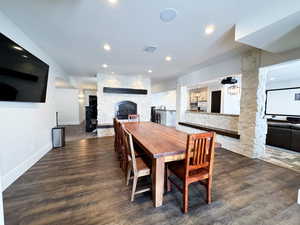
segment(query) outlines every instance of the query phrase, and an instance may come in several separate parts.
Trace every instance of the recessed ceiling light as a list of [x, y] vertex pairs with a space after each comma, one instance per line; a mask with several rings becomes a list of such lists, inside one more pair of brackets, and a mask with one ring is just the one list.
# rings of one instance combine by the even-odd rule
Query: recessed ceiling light
[[213, 25], [207, 25], [205, 29], [205, 33], [208, 35], [212, 34], [215, 30], [215, 26]]
[[116, 74], [113, 72], [111, 72], [111, 74]]
[[102, 66], [103, 68], [107, 68], [109, 66], [107, 64], [103, 64]]
[[171, 61], [172, 59], [172, 57], [170, 56], [166, 56], [165, 59], [167, 61]]
[[107, 1], [111, 4], [117, 4], [118, 2], [118, 0], [109, 0]]
[[22, 48], [18, 46], [13, 46], [14, 49], [21, 51], [23, 51], [23, 48]]
[[177, 11], [175, 9], [171, 8], [167, 8], [160, 12], [160, 18], [162, 21], [167, 23], [172, 21], [176, 18], [177, 14]]
[[152, 73], [153, 71], [152, 70], [148, 70], [148, 73]]
[[111, 46], [110, 45], [106, 43], [107, 44], [104, 44], [103, 48], [105, 49], [103, 50], [110, 51], [111, 50]]

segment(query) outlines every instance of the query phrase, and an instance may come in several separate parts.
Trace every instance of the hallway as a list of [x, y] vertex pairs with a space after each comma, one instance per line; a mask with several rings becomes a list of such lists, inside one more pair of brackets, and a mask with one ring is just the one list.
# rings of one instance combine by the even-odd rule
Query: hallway
[[91, 138], [93, 138], [97, 136], [97, 133], [95, 132], [86, 132], [85, 129], [85, 123], [81, 123], [80, 125], [65, 125], [65, 130], [66, 142], [67, 142], [84, 139]]

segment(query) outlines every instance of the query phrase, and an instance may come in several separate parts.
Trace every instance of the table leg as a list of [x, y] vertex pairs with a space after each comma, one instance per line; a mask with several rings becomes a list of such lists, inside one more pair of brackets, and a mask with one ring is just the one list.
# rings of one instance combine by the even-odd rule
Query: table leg
[[165, 174], [164, 176], [165, 165], [164, 158], [162, 157], [158, 158], [153, 159], [152, 168], [152, 188], [153, 202], [155, 207], [157, 207], [161, 206], [163, 202], [164, 184]]

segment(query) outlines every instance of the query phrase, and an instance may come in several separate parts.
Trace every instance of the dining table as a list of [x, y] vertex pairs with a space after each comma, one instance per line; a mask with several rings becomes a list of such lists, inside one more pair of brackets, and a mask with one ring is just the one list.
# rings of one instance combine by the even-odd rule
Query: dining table
[[[153, 202], [155, 207], [160, 207], [163, 203], [163, 198], [165, 183], [165, 163], [181, 160], [185, 159], [185, 154], [187, 147], [187, 138], [188, 134], [184, 132], [175, 129], [175, 128], [166, 126], [151, 122], [124, 122], [125, 129], [131, 134], [135, 143], [141, 148], [151, 157], [152, 161], [152, 190]], [[216, 143], [215, 148], [221, 147], [220, 143]]]

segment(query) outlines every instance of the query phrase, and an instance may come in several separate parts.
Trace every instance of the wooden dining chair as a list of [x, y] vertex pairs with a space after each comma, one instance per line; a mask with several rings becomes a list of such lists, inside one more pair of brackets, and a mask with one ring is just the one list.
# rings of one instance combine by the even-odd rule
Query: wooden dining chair
[[[119, 122], [118, 123], [117, 127], [118, 131], [118, 144], [120, 147], [119, 146], [120, 162], [120, 166], [125, 173], [125, 175], [127, 174], [128, 166], [129, 165], [128, 158], [128, 154], [130, 154], [130, 151], [128, 151], [126, 143], [125, 128], [123, 123]], [[139, 149], [139, 151], [135, 151], [135, 157], [140, 157], [146, 154]]]
[[128, 154], [126, 149], [125, 136], [125, 132], [124, 134], [125, 128], [123, 123], [119, 122], [119, 126], [117, 126], [118, 130], [120, 148], [120, 166], [125, 173], [127, 172], [128, 162]]
[[[186, 213], [188, 212], [188, 198], [189, 184], [200, 181], [207, 189], [207, 203], [210, 204], [211, 202], [212, 176], [213, 170], [215, 138], [215, 132], [210, 132], [208, 133], [194, 134], [188, 135], [187, 142], [185, 157], [185, 160], [172, 163], [167, 165], [167, 171], [168, 181], [174, 184], [183, 194], [183, 212]], [[169, 175], [171, 173], [173, 174], [183, 181], [183, 189], [173, 181]], [[168, 190], [170, 187], [170, 183], [168, 183]]]
[[117, 134], [118, 136], [117, 129], [117, 124], [118, 122], [116, 118], [113, 118], [113, 124], [115, 136], [114, 137], [114, 149], [116, 153], [117, 151], [118, 145], [117, 147], [118, 143], [117, 137], [118, 139]]
[[129, 115], [128, 116], [128, 121], [133, 122], [140, 122], [140, 116], [137, 114], [131, 114]]
[[128, 162], [129, 162], [127, 174], [127, 179], [126, 183], [128, 186], [132, 171], [133, 173], [133, 183], [131, 197], [131, 201], [134, 201], [135, 195], [138, 194], [151, 190], [151, 188], [147, 188], [136, 191], [137, 184], [138, 178], [151, 175], [151, 170], [143, 160], [141, 157], [136, 157], [135, 154], [133, 142], [132, 135], [125, 130], [124, 130], [126, 141], [125, 140], [126, 149], [131, 153], [129, 154], [128, 155]]
[[125, 151], [124, 138], [123, 126], [124, 126], [121, 122], [117, 121], [116, 122], [116, 129], [115, 133], [116, 143], [116, 151], [118, 155], [118, 158], [120, 162], [120, 168], [122, 168], [125, 172], [126, 168], [126, 159], [127, 155]]

